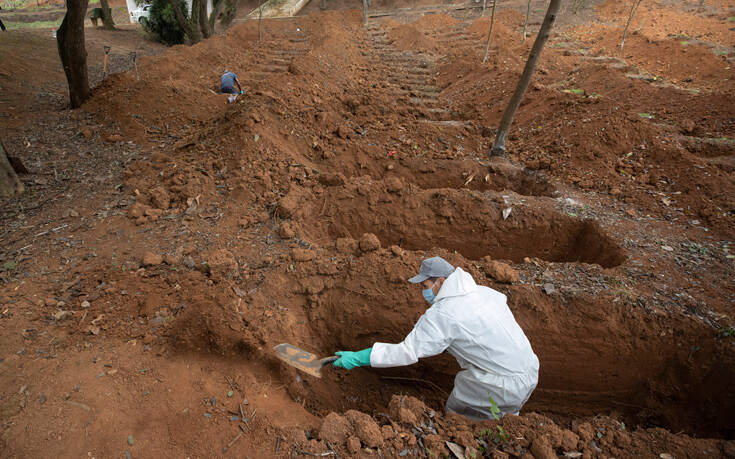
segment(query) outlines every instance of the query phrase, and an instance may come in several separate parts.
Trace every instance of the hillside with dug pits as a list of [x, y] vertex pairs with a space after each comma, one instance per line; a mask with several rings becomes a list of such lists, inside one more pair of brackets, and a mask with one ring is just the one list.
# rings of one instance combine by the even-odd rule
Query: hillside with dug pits
[[[93, 31], [88, 43], [116, 42], [120, 72], [105, 76], [81, 110], [64, 109], [64, 83], [51, 40], [24, 40], [39, 49], [36, 64], [0, 69], [2, 86], [18, 89], [3, 97], [2, 143], [26, 166], [25, 193], [2, 204], [0, 238], [0, 457], [558, 457], [735, 457], [735, 320], [734, 178], [735, 128], [735, 5], [723, 0], [644, 2], [633, 18], [623, 51], [618, 50], [630, 5], [609, 0], [574, 11], [569, 2], [547, 46], [509, 135], [509, 162], [487, 159], [497, 126], [524, 65], [546, 5], [533, 0], [529, 39], [522, 43], [525, 2], [500, 4], [487, 63], [482, 62], [490, 19], [473, 10], [374, 17], [363, 27], [360, 10], [307, 8], [300, 17], [262, 22], [247, 21], [195, 46], [160, 49], [124, 32]], [[407, 282], [424, 258], [439, 255], [470, 273], [479, 283], [503, 292], [540, 361], [539, 385], [519, 415], [477, 423], [443, 410], [459, 365], [446, 353], [402, 368], [324, 369], [319, 380], [281, 363], [272, 346], [286, 341], [321, 356], [402, 340], [427, 307], [419, 288]], [[215, 92], [224, 69], [236, 71], [247, 93], [231, 104]], [[22, 61], [23, 39], [1, 54]], [[99, 75], [99, 56], [91, 51], [90, 75]], [[126, 53], [145, 47], [134, 69]], [[20, 84], [49, 68], [40, 84]]]

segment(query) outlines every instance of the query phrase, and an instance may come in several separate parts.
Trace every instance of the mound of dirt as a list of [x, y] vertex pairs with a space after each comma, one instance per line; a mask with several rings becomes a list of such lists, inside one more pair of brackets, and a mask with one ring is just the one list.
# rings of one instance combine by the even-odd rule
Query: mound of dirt
[[381, 427], [367, 415], [349, 410], [344, 417], [334, 413], [326, 417], [319, 434], [320, 443], [309, 443], [309, 453], [315, 453], [333, 448], [341, 454], [356, 455], [362, 451], [372, 454], [376, 450], [389, 457], [403, 457], [409, 454], [416, 455], [421, 447], [436, 455], [449, 457], [452, 453], [472, 457], [492, 449], [504, 457], [521, 457], [525, 455], [548, 458], [560, 456], [597, 455], [651, 457], [665, 455], [674, 457], [687, 454], [694, 447], [706, 455], [730, 455], [735, 447], [735, 442], [729, 441], [691, 439], [678, 437], [660, 429], [627, 430], [625, 424], [607, 417], [597, 417], [591, 422], [574, 423], [571, 429], [562, 428], [546, 417], [535, 414], [519, 417], [508, 415], [498, 421], [470, 422], [465, 418], [452, 414], [444, 415], [428, 408], [420, 401], [412, 397], [394, 395], [389, 405], [389, 414], [380, 418]]
[[388, 35], [391, 40], [393, 45], [398, 49], [423, 51], [430, 52], [436, 50], [436, 43], [432, 40], [421, 33], [412, 25], [402, 24], [389, 29]]

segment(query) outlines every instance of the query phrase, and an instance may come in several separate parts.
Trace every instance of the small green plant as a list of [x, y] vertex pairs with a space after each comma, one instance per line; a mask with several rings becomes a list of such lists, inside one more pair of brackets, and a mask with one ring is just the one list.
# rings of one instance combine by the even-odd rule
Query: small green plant
[[653, 119], [655, 118], [654, 115], [653, 115], [649, 113], [638, 113], [639, 116], [646, 119]]
[[490, 394], [488, 393], [489, 402], [491, 403], [491, 413], [495, 420], [499, 420], [500, 418], [500, 411], [496, 403]]
[[709, 249], [708, 249], [704, 246], [698, 243], [692, 243], [694, 242], [690, 243], [684, 244], [684, 247], [688, 249], [690, 253], [697, 253], [703, 255], [709, 255]]
[[2, 267], [4, 271], [11, 272], [16, 268], [17, 264], [16, 262], [11, 260], [4, 263], [3, 263]]
[[576, 89], [567, 89], [563, 90], [563, 92], [568, 93], [579, 95], [585, 94], [583, 89], [574, 88]]
[[497, 443], [504, 443], [508, 441], [510, 437], [509, 433], [501, 426], [499, 424], [497, 427], [496, 425], [497, 431], [497, 432], [494, 437], [494, 442]]
[[729, 17], [728, 16], [727, 21], [731, 22], [735, 22], [735, 17]]
[[724, 327], [720, 329], [717, 335], [718, 338], [722, 338], [722, 339], [730, 337], [735, 336], [735, 327], [729, 326], [731, 327]]

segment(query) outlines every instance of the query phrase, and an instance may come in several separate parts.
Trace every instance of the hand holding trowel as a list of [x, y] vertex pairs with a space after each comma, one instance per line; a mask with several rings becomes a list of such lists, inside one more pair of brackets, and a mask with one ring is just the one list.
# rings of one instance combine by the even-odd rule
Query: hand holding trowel
[[273, 347], [277, 357], [288, 364], [302, 371], [318, 378], [321, 378], [321, 369], [325, 366], [339, 359], [336, 355], [319, 359], [317, 356], [287, 343], [283, 343]]

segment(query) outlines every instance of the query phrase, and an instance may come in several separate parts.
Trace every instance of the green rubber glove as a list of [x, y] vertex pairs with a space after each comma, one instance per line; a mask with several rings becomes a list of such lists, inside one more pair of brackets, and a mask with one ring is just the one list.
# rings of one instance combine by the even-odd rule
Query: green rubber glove
[[368, 348], [357, 352], [345, 351], [339, 351], [334, 354], [341, 357], [332, 363], [334, 366], [343, 368], [349, 370], [361, 366], [370, 366], [370, 356], [373, 348]]

